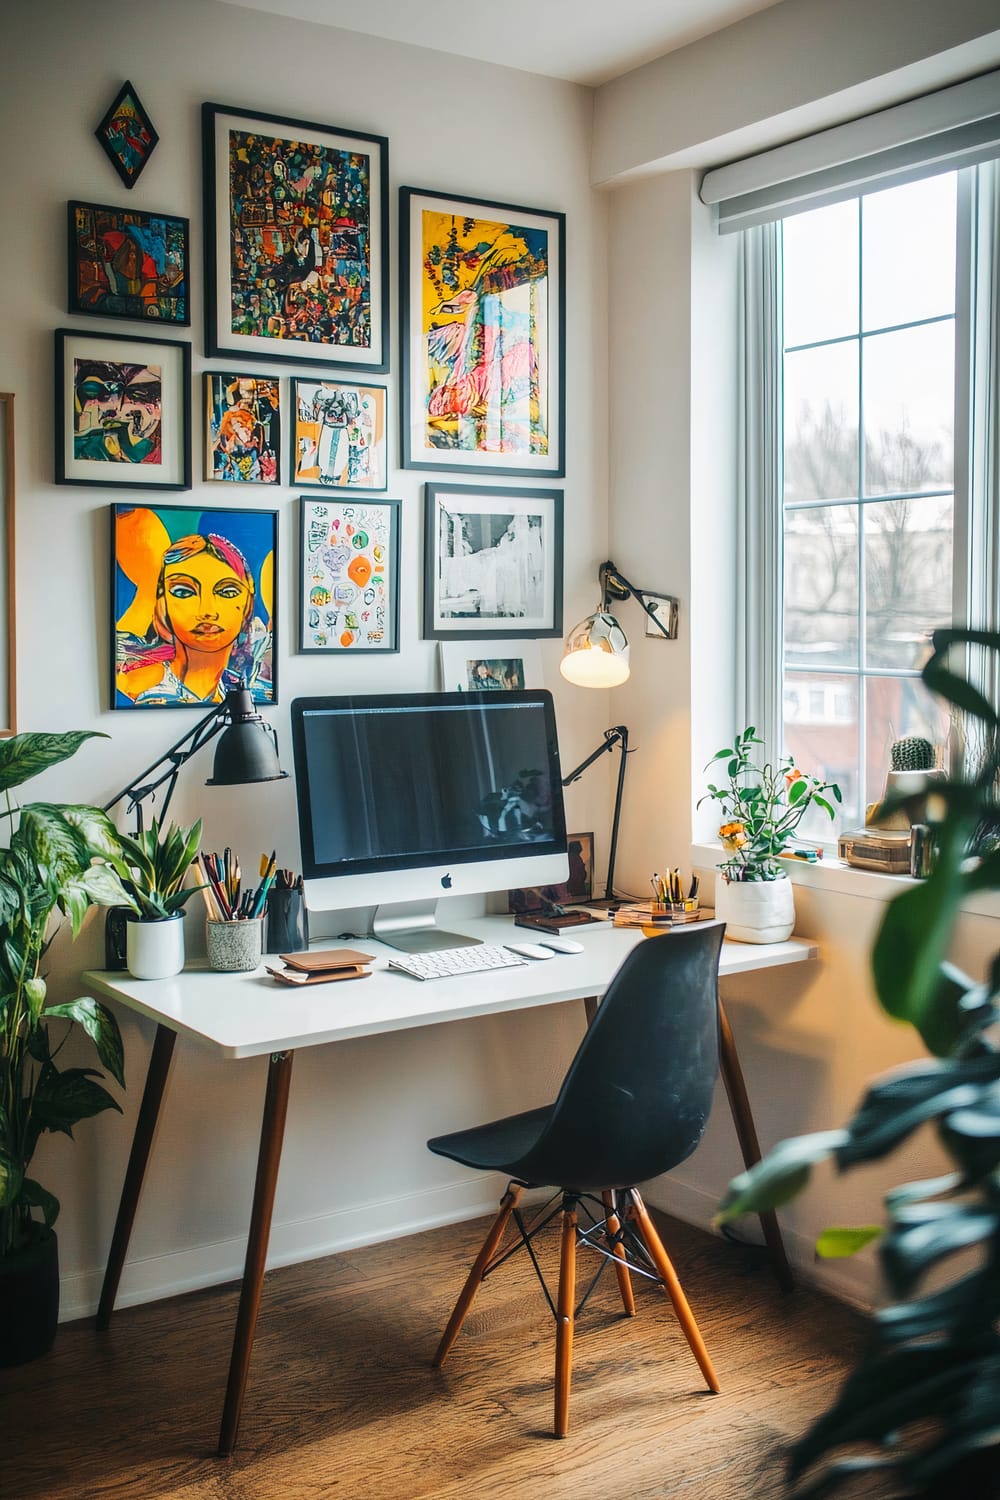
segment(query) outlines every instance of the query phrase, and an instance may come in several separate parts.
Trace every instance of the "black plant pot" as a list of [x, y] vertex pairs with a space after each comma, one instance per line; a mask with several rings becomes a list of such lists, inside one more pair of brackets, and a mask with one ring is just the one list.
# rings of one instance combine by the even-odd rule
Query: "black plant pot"
[[0, 1259], [0, 1367], [10, 1367], [26, 1363], [48, 1352], [55, 1339], [59, 1307], [58, 1247], [55, 1232], [39, 1225], [37, 1234], [29, 1245]]

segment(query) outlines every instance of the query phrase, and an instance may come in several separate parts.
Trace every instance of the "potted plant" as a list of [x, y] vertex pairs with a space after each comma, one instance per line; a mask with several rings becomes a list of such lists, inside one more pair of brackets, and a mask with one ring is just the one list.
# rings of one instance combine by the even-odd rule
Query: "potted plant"
[[778, 859], [810, 806], [817, 806], [832, 819], [835, 811], [825, 792], [840, 803], [842, 794], [836, 784], [822, 781], [797, 769], [790, 757], [776, 767], [769, 763], [758, 767], [753, 758], [753, 748], [763, 743], [751, 725], [736, 736], [733, 746], [718, 750], [705, 769], [725, 760], [726, 782], [717, 786], [711, 782], [697, 806], [710, 799], [720, 804], [723, 820], [718, 832], [728, 857], [719, 867], [715, 897], [716, 916], [727, 922], [727, 936], [743, 941], [763, 943], [786, 940], [794, 928], [794, 900], [792, 886]]
[[46, 1351], [55, 1335], [59, 1294], [57, 1244], [53, 1227], [60, 1209], [56, 1197], [27, 1174], [41, 1133], [56, 1130], [70, 1136], [76, 1122], [118, 1105], [101, 1084], [102, 1075], [92, 1068], [61, 1067], [56, 1064], [70, 1028], [76, 1022], [93, 1042], [101, 1063], [120, 1085], [124, 1085], [122, 1040], [115, 1017], [104, 1005], [88, 997], [46, 1007], [46, 980], [40, 969], [49, 943], [52, 917], [61, 912], [75, 937], [90, 906], [130, 902], [113, 865], [118, 855], [117, 834], [108, 816], [94, 807], [34, 802], [15, 807], [9, 792], [47, 768], [73, 755], [90, 733], [23, 734], [0, 740], [0, 791], [6, 794], [2, 816], [8, 837], [0, 852], [0, 1331], [0, 1365], [19, 1364]]
[[190, 829], [171, 823], [165, 828], [154, 818], [149, 828], [132, 836], [119, 834], [121, 853], [117, 867], [135, 908], [126, 916], [126, 961], [129, 972], [138, 979], [168, 978], [183, 969], [185, 957], [183, 916], [187, 899], [204, 884], [184, 885], [199, 847], [202, 827], [200, 818]]
[[[994, 955], [982, 984], [963, 974], [945, 959], [964, 897], [1000, 888], [1000, 848], [970, 860], [968, 849], [984, 816], [995, 815], [1000, 761], [1000, 718], [997, 707], [947, 665], [952, 647], [984, 649], [1000, 656], [1000, 633], [944, 630], [933, 633], [933, 654], [923, 670], [924, 683], [961, 712], [978, 745], [973, 777], [936, 782], [928, 811], [935, 813], [935, 860], [929, 877], [907, 888], [888, 906], [873, 948], [872, 967], [877, 1000], [888, 1015], [914, 1026], [932, 1056], [898, 1068], [874, 1081], [847, 1127], [782, 1142], [761, 1163], [731, 1183], [719, 1218], [778, 1207], [804, 1188], [814, 1164], [831, 1156], [840, 1171], [885, 1157], [929, 1125], [954, 1166], [949, 1174], [895, 1188], [885, 1196], [886, 1224], [827, 1230], [816, 1247], [821, 1255], [845, 1255], [878, 1240], [882, 1272], [893, 1302], [877, 1311], [869, 1344], [830, 1408], [792, 1449], [789, 1468], [801, 1495], [827, 1493], [866, 1470], [891, 1471], [908, 1495], [997, 1497], [1000, 1487], [1000, 954]], [[815, 1464], [829, 1454], [834, 1460], [819, 1474]]]

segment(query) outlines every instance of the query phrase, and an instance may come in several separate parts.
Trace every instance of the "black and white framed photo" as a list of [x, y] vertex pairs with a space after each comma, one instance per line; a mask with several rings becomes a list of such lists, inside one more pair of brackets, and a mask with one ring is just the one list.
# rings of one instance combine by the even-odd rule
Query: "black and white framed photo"
[[439, 646], [442, 691], [475, 691], [492, 690], [511, 691], [544, 688], [540, 649], [537, 640], [528, 639], [512, 644], [510, 640], [477, 638], [472, 640], [441, 640]]
[[402, 461], [404, 467], [551, 479], [565, 474], [565, 214], [405, 187], [400, 189], [400, 240]]
[[385, 137], [272, 115], [203, 104], [207, 354], [329, 365], [369, 372], [388, 370], [388, 143]]
[[181, 491], [191, 487], [191, 446], [189, 417], [191, 382], [191, 346], [188, 342], [61, 329], [55, 332], [55, 478], [57, 483]]
[[484, 636], [500, 639], [562, 635], [563, 539], [562, 493], [558, 491], [429, 484], [425, 485], [424, 550], [424, 638], [439, 639]]

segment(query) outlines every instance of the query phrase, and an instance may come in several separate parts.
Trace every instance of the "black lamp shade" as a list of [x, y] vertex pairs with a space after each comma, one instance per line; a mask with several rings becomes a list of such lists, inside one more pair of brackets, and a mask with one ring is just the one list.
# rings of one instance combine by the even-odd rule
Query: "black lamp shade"
[[207, 780], [206, 785], [238, 785], [286, 778], [288, 773], [281, 769], [274, 732], [255, 711], [250, 693], [244, 688], [227, 693], [226, 710], [231, 721], [221, 734], [214, 757], [213, 776]]

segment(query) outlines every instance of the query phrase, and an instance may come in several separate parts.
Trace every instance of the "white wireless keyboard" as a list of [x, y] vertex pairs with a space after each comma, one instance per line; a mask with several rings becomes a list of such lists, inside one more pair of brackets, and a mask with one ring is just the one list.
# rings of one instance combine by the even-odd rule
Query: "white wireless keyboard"
[[388, 967], [420, 980], [429, 980], [525, 965], [529, 961], [501, 946], [479, 944], [471, 946], [405, 955], [390, 960]]

